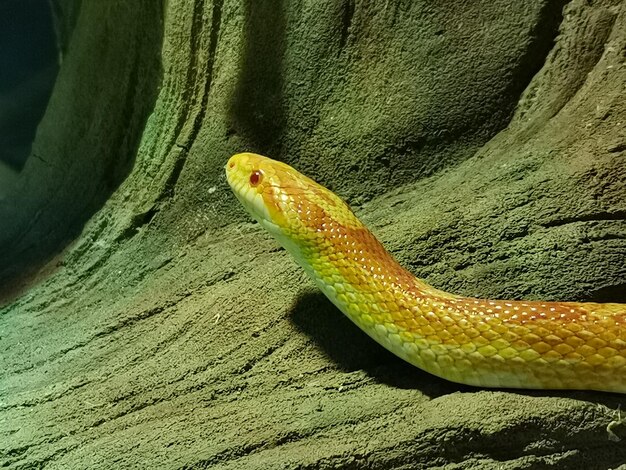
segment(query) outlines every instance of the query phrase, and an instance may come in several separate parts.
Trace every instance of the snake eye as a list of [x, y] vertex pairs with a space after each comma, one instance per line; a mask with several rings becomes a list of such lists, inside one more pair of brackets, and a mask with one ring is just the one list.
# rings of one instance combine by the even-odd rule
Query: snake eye
[[262, 180], [263, 174], [260, 170], [254, 170], [250, 175], [249, 179], [250, 185], [254, 187], [258, 185]]

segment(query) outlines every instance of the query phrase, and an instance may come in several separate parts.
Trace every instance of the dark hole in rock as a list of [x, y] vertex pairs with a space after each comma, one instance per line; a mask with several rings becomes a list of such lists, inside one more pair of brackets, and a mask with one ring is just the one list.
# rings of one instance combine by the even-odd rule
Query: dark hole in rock
[[37, 127], [44, 113], [53, 88], [58, 71], [58, 51], [50, 2], [43, 0], [5, 0], [0, 3], [0, 160], [19, 172], [28, 158]]

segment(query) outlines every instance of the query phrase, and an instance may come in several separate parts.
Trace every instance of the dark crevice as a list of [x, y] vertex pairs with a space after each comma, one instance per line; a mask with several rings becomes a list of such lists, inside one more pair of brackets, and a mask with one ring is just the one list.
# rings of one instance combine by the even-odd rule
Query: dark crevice
[[148, 210], [144, 212], [138, 213], [133, 215], [132, 220], [132, 226], [136, 229], [141, 227], [150, 223], [158, 211], [158, 208], [153, 207]]
[[57, 41], [55, 36], [53, 10], [48, 3], [38, 0], [0, 1], [0, 163], [4, 163], [19, 173], [31, 154], [31, 145], [35, 137], [38, 124], [43, 117], [55, 83], [59, 68]]
[[[503, 95], [511, 98], [511, 103], [517, 102], [522, 93], [528, 86], [536, 75], [543, 67], [550, 52], [554, 48], [559, 31], [559, 28], [563, 20], [563, 9], [568, 2], [564, 0], [546, 1], [541, 11], [532, 31], [530, 32], [531, 42], [520, 59], [517, 68], [513, 72], [516, 79], [511, 81], [510, 85]], [[512, 107], [511, 115], [515, 109]]]
[[347, 43], [350, 33], [350, 31], [355, 10], [355, 0], [346, 0], [343, 5], [342, 23], [341, 30], [339, 49], [340, 53], [344, 49]]
[[607, 149], [609, 153], [618, 153], [622, 152], [626, 150], [626, 142], [622, 142], [612, 145]]
[[587, 300], [591, 302], [606, 303], [626, 303], [626, 283], [621, 283], [621, 284], [602, 287], [593, 291], [588, 295]]
[[253, 357], [249, 358], [246, 362], [236, 369], [235, 374], [239, 375], [249, 371], [260, 362], [265, 359], [271, 356], [275, 352], [285, 345], [286, 340], [282, 340], [277, 344], [272, 344], [259, 354]]
[[541, 224], [541, 226], [547, 228], [582, 222], [607, 221], [626, 221], [626, 211], [617, 211], [613, 212], [597, 213], [575, 216], [552, 220]]
[[187, 159], [188, 153], [182, 146], [178, 145], [181, 149], [174, 158], [173, 166], [159, 194], [156, 198], [155, 202], [160, 202], [173, 196], [174, 189], [179, 179]]
[[[579, 38], [575, 45], [566, 43], [554, 51], [553, 60], [559, 55], [567, 55], [570, 69], [568, 76], [561, 80], [561, 91], [557, 98], [552, 98], [552, 103], [550, 107], [550, 117], [557, 115], [584, 84], [588, 75], [602, 58], [605, 48], [605, 44], [611, 34], [617, 15], [606, 9], [593, 5], [589, 3], [581, 8], [585, 11], [578, 20], [578, 23], [583, 22], [587, 23], [584, 29], [587, 38]], [[533, 101], [537, 99], [537, 87], [529, 89], [526, 101]], [[528, 108], [520, 111], [519, 120], [527, 119]], [[560, 32], [568, 36], [567, 26]]]

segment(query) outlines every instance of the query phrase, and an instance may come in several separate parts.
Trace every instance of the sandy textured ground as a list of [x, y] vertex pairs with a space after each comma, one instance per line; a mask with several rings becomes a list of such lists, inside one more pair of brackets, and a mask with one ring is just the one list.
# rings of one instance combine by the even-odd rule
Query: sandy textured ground
[[[437, 468], [456, 469], [616, 469], [626, 462], [626, 447], [606, 432], [625, 397], [592, 392], [482, 390], [450, 383], [408, 366], [367, 338], [324, 298], [284, 252], [244, 214], [226, 185], [222, 168], [229, 155], [240, 150], [257, 150], [289, 162], [341, 194], [405, 266], [437, 287], [462, 294], [487, 297], [626, 302], [626, 6], [620, 1], [524, 2], [452, 2], [446, 7], [421, 2], [174, 1], [156, 9], [152, 1], [57, 2], [68, 44], [57, 86], [27, 166], [10, 184], [12, 193], [0, 205], [0, 258], [4, 275], [0, 313], [0, 464], [11, 469], [43, 468], [389, 469]], [[614, 435], [626, 439], [626, 427], [617, 424]]]

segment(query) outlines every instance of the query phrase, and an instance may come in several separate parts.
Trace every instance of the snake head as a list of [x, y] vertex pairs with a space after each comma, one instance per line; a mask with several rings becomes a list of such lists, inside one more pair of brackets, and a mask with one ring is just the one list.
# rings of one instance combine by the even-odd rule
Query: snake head
[[275, 236], [280, 234], [288, 218], [284, 213], [277, 201], [280, 197], [279, 190], [285, 180], [284, 173], [291, 168], [287, 165], [253, 153], [240, 153], [231, 157], [225, 167], [227, 180], [234, 194], [249, 214], [271, 233]]
[[240, 153], [231, 157], [226, 165], [226, 178], [234, 193], [246, 210], [286, 248], [292, 252], [301, 252], [306, 248], [315, 249], [315, 245], [325, 238], [325, 232], [332, 232], [333, 236], [337, 234], [340, 226], [360, 223], [349, 208], [340, 198], [330, 191], [286, 164], [263, 156], [251, 153]]

